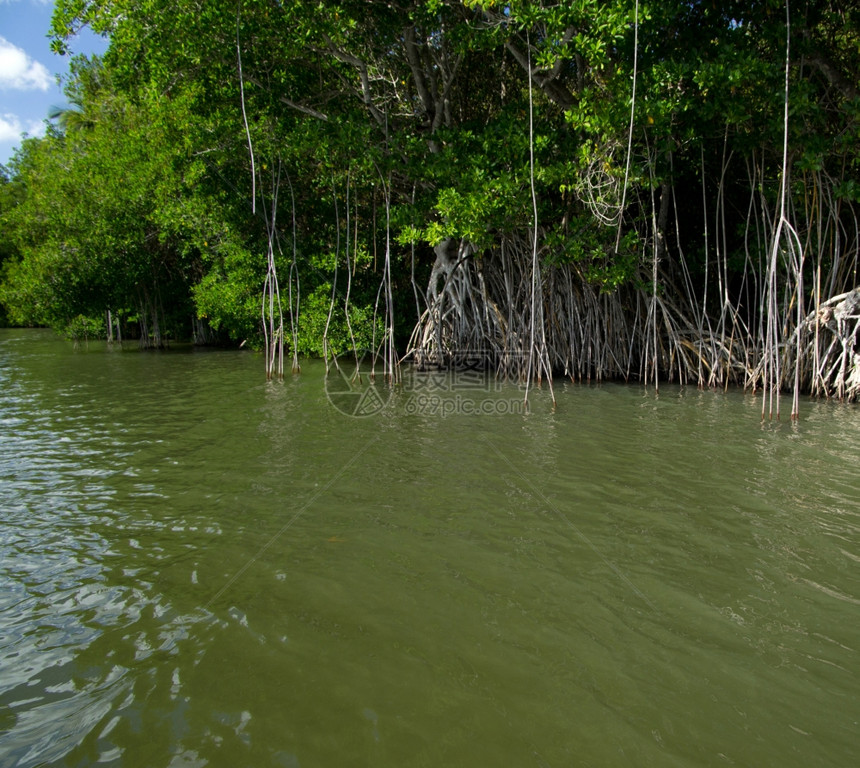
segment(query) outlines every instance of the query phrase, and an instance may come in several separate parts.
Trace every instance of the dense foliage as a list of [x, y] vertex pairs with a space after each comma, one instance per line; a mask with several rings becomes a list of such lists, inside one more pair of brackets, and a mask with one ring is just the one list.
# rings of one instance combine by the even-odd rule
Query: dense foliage
[[[340, 2], [133, 0], [59, 0], [51, 32], [60, 51], [83, 24], [111, 38], [104, 61], [79, 61], [67, 86], [72, 105], [45, 139], [25, 141], [1, 180], [5, 277], [0, 297], [12, 322], [61, 324], [110, 311], [151, 340], [180, 335], [261, 342], [266, 311], [260, 299], [267, 273], [280, 275], [280, 301], [294, 326], [287, 342], [301, 352], [325, 353], [389, 338], [394, 347], [440, 362], [460, 346], [480, 347], [497, 360], [528, 341], [539, 352], [534, 373], [696, 378], [701, 383], [785, 384], [780, 367], [800, 366], [800, 342], [824, 344], [809, 316], [857, 285], [860, 134], [860, 10], [843, 0], [713, 2], [591, 0], [551, 3], [529, 0], [344, 0]], [[805, 386], [830, 392], [834, 382], [817, 361], [804, 368]], [[855, 343], [841, 329], [843, 385], [850, 381]]]

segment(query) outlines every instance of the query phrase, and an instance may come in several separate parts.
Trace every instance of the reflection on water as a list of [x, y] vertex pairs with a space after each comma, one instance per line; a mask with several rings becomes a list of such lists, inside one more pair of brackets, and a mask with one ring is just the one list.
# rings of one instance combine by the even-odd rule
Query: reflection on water
[[[141, 766], [507, 765], [842, 766], [854, 763], [860, 708], [857, 666], [860, 541], [858, 410], [836, 404], [806, 404], [800, 424], [759, 422], [760, 402], [741, 394], [558, 384], [556, 411], [536, 392], [529, 415], [428, 414], [408, 408], [409, 393], [395, 393], [386, 411], [371, 419], [348, 419], [326, 404], [321, 366], [309, 362], [300, 378], [266, 384], [253, 354], [202, 351], [159, 354], [74, 348], [41, 332], [0, 331], [0, 764], [12, 766], [118, 765]], [[492, 387], [467, 396], [512, 400], [519, 392]]]

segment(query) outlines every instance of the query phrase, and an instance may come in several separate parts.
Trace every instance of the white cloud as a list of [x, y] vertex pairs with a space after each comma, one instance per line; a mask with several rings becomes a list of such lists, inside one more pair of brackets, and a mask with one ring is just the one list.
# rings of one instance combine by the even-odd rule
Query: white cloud
[[7, 113], [5, 114], [0, 114], [0, 142], [17, 142], [21, 139], [21, 134], [25, 132], [34, 137], [41, 136], [45, 133], [45, 125], [43, 121], [29, 121], [26, 125], [22, 123], [20, 119], [17, 115]]
[[38, 90], [47, 91], [54, 83], [52, 76], [45, 66], [32, 58], [22, 49], [16, 46], [0, 36], [0, 88], [22, 90]]

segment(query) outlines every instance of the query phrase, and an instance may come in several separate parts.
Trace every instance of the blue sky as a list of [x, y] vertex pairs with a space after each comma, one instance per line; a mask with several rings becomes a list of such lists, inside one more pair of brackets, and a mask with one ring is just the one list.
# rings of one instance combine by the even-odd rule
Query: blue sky
[[[0, 0], [0, 164], [6, 164], [21, 140], [21, 132], [36, 136], [44, 133], [44, 122], [51, 106], [66, 104], [62, 89], [57, 84], [57, 75], [66, 75], [70, 56], [59, 56], [51, 52], [48, 35], [54, 0]], [[71, 43], [72, 53], [103, 53], [107, 47], [107, 41], [86, 31]]]

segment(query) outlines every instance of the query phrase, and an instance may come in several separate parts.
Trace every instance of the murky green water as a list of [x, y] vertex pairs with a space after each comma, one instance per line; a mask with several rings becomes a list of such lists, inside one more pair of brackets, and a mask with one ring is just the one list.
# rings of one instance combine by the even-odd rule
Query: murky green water
[[860, 408], [808, 403], [799, 424], [760, 424], [760, 404], [745, 395], [616, 386], [560, 386], [555, 413], [539, 391], [528, 414], [498, 415], [522, 393], [495, 387], [442, 392], [456, 412], [442, 418], [401, 392], [374, 418], [346, 418], [328, 403], [320, 364], [308, 363], [300, 378], [266, 385], [260, 360], [249, 353], [76, 350], [44, 333], [0, 330], [0, 766], [304, 766], [849, 766], [860, 752]]

